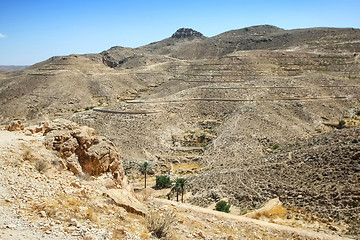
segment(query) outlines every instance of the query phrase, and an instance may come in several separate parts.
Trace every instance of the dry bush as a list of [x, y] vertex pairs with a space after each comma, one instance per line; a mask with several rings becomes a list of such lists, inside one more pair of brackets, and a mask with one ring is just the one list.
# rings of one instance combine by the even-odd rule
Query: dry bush
[[172, 226], [175, 222], [175, 215], [173, 212], [169, 212], [163, 213], [162, 214], [155, 210], [150, 210], [152, 211], [149, 211], [145, 218], [145, 223], [148, 230], [152, 235], [158, 238], [169, 239], [175, 239], [174, 230], [173, 232]]
[[151, 199], [152, 193], [151, 189], [144, 189], [140, 194], [136, 194], [137, 201], [138, 200], [142, 202], [149, 202]]
[[23, 160], [33, 162], [35, 160], [35, 156], [32, 149], [26, 146], [25, 145], [25, 149], [23, 155]]
[[45, 171], [48, 167], [48, 163], [44, 160], [37, 160], [35, 164], [35, 168], [37, 171], [42, 173], [45, 172]]
[[286, 219], [287, 215], [287, 210], [285, 207], [281, 206], [276, 206], [268, 210], [262, 211], [257, 212], [252, 218], [257, 219], [265, 218], [270, 219], [275, 219], [277, 218]]
[[126, 230], [122, 228], [115, 228], [117, 229], [113, 230], [113, 239], [125, 239], [126, 235]]
[[89, 203], [83, 199], [77, 196], [71, 196], [64, 194], [62, 194], [55, 199], [48, 199], [41, 203], [36, 203], [32, 205], [32, 210], [38, 212], [45, 211], [47, 217], [55, 219], [60, 220], [65, 223], [66, 222], [70, 222], [72, 218], [75, 218], [81, 222], [85, 221], [88, 219], [94, 223], [98, 223], [99, 219], [98, 215], [103, 214], [105, 210], [101, 208]]

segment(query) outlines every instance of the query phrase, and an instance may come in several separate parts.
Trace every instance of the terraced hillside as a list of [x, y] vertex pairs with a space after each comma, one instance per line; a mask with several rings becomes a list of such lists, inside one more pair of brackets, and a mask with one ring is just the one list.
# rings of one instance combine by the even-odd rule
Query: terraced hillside
[[[310, 195], [319, 188], [306, 182], [309, 176], [301, 173], [308, 168], [300, 168], [298, 175], [289, 170], [271, 166], [299, 166], [308, 156], [302, 153], [288, 162], [283, 159], [290, 154], [288, 145], [324, 133], [320, 142], [325, 146], [321, 151], [330, 151], [332, 142], [338, 135], [331, 133], [341, 119], [347, 120], [345, 126], [350, 128], [344, 133], [356, 137], [359, 131], [350, 129], [351, 118], [357, 126], [360, 107], [360, 30], [325, 28], [286, 30], [271, 26], [257, 26], [223, 33], [209, 39], [192, 30], [183, 30], [164, 40], [134, 49], [115, 47], [98, 54], [80, 55], [53, 58], [33, 66], [20, 73], [8, 73], [0, 75], [0, 97], [2, 114], [0, 122], [4, 123], [14, 118], [25, 118], [33, 122], [59, 115], [96, 129], [116, 143], [124, 159], [124, 167], [130, 177], [138, 174], [135, 166], [142, 161], [151, 161], [156, 167], [156, 172], [171, 173], [173, 165], [184, 163], [200, 165], [200, 169], [190, 170], [184, 174], [196, 174], [192, 181], [194, 196], [189, 200], [204, 205], [227, 196], [233, 204], [246, 209], [256, 208], [272, 197], [278, 196], [287, 204], [306, 208], [317, 214], [355, 222], [360, 217], [357, 208], [359, 189], [358, 162], [344, 164], [345, 169], [352, 182], [349, 202], [341, 200], [337, 206], [333, 201], [332, 185], [336, 183], [338, 196], [348, 196], [346, 188], [350, 181], [336, 181], [342, 177], [335, 170], [315, 182], [321, 186], [327, 185], [314, 202], [309, 198], [297, 198], [298, 195]], [[303, 165], [321, 173], [327, 166], [322, 159], [314, 158], [323, 164]], [[333, 152], [332, 159], [350, 161], [340, 146], [339, 151]], [[352, 153], [359, 151], [353, 143], [344, 141], [346, 148], [353, 148]], [[310, 154], [313, 150], [300, 144], [295, 146]], [[294, 184], [287, 184], [289, 173]]]

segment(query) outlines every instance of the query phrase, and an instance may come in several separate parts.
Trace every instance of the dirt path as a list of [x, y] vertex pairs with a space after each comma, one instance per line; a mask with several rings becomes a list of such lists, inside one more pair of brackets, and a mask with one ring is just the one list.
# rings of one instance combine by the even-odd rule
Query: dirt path
[[209, 215], [214, 216], [225, 219], [235, 221], [250, 231], [253, 231], [257, 229], [261, 229], [265, 232], [272, 232], [277, 234], [283, 238], [289, 237], [292, 239], [307, 239], [332, 240], [341, 239], [345, 240], [350, 238], [341, 237], [336, 235], [331, 235], [323, 233], [305, 230], [271, 223], [253, 219], [247, 217], [234, 215], [196, 206], [185, 204], [164, 199], [153, 199], [157, 203], [170, 205], [178, 209], [182, 209], [184, 211], [189, 211], [199, 213], [199, 215]]
[[36, 140], [41, 138], [43, 137], [37, 136], [27, 136], [21, 133], [14, 131], [0, 131], [0, 148], [5, 147], [12, 144], [17, 144], [20, 142], [18, 141], [23, 141]]
[[15, 132], [5, 131], [0, 131], [0, 148], [5, 146], [20, 138], [20, 136], [22, 136]]

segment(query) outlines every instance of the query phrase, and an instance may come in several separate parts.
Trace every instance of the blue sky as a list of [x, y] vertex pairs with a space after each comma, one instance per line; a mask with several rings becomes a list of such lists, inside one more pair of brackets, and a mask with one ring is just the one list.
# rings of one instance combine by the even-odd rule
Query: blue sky
[[169, 37], [180, 27], [189, 27], [201, 32], [207, 36], [213, 36], [226, 31], [256, 25], [269, 24], [288, 29], [314, 27], [347, 27], [360, 28], [360, 0], [337, 0], [269, 1], [258, 0], [246, 1], [220, 0], [164, 1], [156, 0], [150, 1], [122, 0], [78, 0], [50, 0], [44, 1], [29, 0], [25, 1], [11, 0], [0, 0], [0, 65], [27, 65], [42, 61], [54, 55], [66, 55], [74, 53], [97, 53], [114, 46], [136, 47]]

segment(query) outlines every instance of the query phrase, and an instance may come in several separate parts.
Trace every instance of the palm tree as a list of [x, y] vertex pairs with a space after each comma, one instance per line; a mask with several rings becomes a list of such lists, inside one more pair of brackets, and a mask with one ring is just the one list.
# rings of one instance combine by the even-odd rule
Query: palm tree
[[146, 187], [147, 174], [152, 171], [152, 166], [147, 162], [142, 163], [144, 164], [140, 164], [139, 169], [139, 170], [143, 175], [144, 173], [145, 179], [145, 189]]
[[179, 201], [178, 196], [179, 196], [180, 186], [178, 181], [178, 177], [175, 181], [174, 183], [173, 181], [174, 184], [171, 190], [171, 192], [176, 192], [176, 199], [177, 203]]
[[177, 195], [176, 194], [178, 202], [179, 193], [181, 193], [181, 201], [184, 202], [184, 194], [186, 191], [188, 187], [188, 184], [187, 179], [183, 178], [177, 178], [175, 181], [175, 183], [171, 191], [175, 191]]

